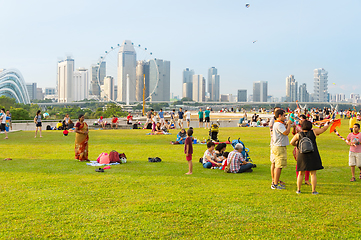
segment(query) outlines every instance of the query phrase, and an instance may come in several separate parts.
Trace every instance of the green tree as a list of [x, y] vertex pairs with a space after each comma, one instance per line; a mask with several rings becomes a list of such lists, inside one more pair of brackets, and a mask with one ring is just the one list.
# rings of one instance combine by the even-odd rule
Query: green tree
[[30, 120], [33, 118], [29, 116], [29, 112], [22, 108], [10, 108], [10, 112], [12, 117], [12, 120]]

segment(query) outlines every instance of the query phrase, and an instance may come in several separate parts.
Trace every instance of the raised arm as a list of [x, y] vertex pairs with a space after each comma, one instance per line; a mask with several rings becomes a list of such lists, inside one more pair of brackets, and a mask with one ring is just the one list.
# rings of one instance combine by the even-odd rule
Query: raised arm
[[321, 128], [319, 128], [313, 129], [315, 135], [319, 135], [326, 131], [328, 128], [329, 127], [329, 123], [327, 123]]
[[299, 138], [299, 134], [298, 134], [294, 135], [294, 136], [290, 142], [291, 145], [293, 146], [297, 146], [297, 145]]

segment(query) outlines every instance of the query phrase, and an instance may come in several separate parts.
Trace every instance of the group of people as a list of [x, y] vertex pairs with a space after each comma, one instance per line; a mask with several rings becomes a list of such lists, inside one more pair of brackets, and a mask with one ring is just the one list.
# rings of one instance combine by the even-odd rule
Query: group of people
[[11, 115], [9, 111], [10, 110], [1, 109], [0, 112], [0, 131], [5, 134], [5, 138], [3, 139], [8, 139], [8, 135], [9, 129], [11, 129], [12, 128], [11, 123]]

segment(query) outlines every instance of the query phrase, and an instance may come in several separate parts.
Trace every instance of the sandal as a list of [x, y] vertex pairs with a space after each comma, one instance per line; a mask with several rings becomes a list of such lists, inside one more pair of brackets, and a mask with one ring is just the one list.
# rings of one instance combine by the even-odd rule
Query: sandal
[[283, 185], [285, 185], [285, 182], [284, 182], [280, 180], [279, 179], [279, 183]]
[[350, 181], [351, 182], [355, 182], [356, 181], [355, 177], [352, 177]]

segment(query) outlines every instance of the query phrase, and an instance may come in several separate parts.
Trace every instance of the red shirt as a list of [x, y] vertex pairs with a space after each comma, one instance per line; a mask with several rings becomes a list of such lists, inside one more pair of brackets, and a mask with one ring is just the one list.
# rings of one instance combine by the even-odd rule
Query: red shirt
[[112, 123], [116, 123], [118, 120], [119, 119], [115, 117], [114, 119], [113, 117]]
[[190, 137], [188, 136], [185, 141], [185, 145], [184, 152], [186, 155], [187, 153], [186, 151], [188, 145], [188, 154], [193, 154], [193, 150], [192, 141], [193, 143], [192, 137]]

